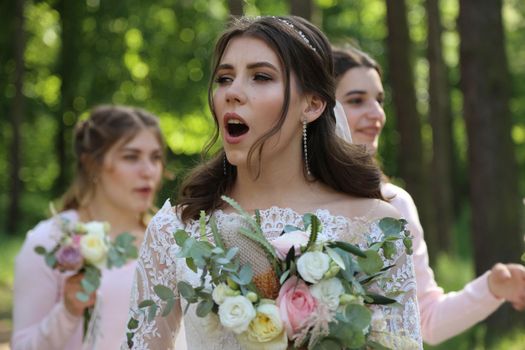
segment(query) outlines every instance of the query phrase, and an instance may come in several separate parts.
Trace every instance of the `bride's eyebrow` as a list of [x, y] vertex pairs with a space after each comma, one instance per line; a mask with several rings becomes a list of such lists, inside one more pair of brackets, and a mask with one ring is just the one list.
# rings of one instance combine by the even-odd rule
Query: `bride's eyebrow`
[[[260, 68], [264, 67], [269, 68], [279, 73], [279, 69], [269, 62], [265, 61], [260, 61], [262, 62], [256, 62], [247, 64], [246, 68], [251, 69]], [[235, 69], [233, 65], [228, 63], [224, 63], [219, 65], [218, 64], [217, 71], [222, 70], [233, 70]]]

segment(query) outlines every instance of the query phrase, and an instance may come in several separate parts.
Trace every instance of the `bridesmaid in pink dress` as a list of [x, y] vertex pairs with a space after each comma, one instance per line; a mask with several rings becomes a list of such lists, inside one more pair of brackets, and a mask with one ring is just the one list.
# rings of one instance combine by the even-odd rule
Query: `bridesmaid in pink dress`
[[[498, 308], [503, 302], [508, 301], [518, 310], [525, 309], [525, 267], [519, 264], [497, 264], [489, 271], [467, 284], [461, 291], [446, 293], [435, 282], [433, 272], [429, 265], [428, 253], [416, 207], [412, 198], [405, 190], [391, 183], [384, 183], [382, 187], [383, 197], [392, 198], [390, 202], [409, 222], [411, 232], [414, 237], [414, 262], [423, 341], [432, 344], [437, 344], [460, 333], [486, 318]], [[364, 53], [354, 48], [348, 48], [344, 50], [335, 50], [334, 54], [337, 89], [336, 98], [343, 105], [351, 131], [354, 143], [363, 144], [374, 154], [377, 150], [379, 137], [386, 119], [383, 107], [384, 93], [381, 81], [381, 70], [377, 62]]]
[[[73, 221], [108, 221], [111, 226], [111, 237], [123, 232], [129, 232], [135, 236], [137, 246], [141, 243], [155, 195], [159, 187], [164, 166], [164, 143], [156, 117], [141, 109], [121, 106], [101, 106], [92, 110], [88, 119], [78, 124], [74, 134], [74, 149], [76, 157], [76, 174], [73, 183], [63, 199], [63, 211], [59, 215]], [[82, 349], [82, 317], [84, 309], [97, 303], [100, 317], [92, 347], [99, 349], [117, 349], [125, 335], [131, 289], [136, 261], [130, 262], [123, 267], [103, 271], [101, 285], [97, 293], [86, 303], [78, 301], [75, 296], [80, 287], [80, 275], [66, 275], [50, 268], [45, 264], [43, 257], [34, 253], [34, 247], [40, 245], [49, 250], [54, 244], [53, 236], [60, 230], [55, 220], [49, 219], [40, 223], [29, 232], [17, 258], [15, 268], [12, 349], [23, 349]]]

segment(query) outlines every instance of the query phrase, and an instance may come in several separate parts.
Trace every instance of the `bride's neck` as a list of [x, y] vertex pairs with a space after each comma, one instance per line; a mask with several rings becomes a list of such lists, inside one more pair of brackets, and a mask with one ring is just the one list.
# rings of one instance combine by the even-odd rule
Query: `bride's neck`
[[263, 170], [257, 178], [246, 169], [238, 169], [238, 173], [236, 181], [230, 194], [245, 210], [250, 210], [267, 208], [272, 206], [285, 207], [292, 207], [296, 202], [306, 199], [312, 191], [314, 187], [318, 187], [315, 182], [311, 182], [306, 179], [301, 169], [293, 171], [284, 169], [270, 169], [266, 171]]

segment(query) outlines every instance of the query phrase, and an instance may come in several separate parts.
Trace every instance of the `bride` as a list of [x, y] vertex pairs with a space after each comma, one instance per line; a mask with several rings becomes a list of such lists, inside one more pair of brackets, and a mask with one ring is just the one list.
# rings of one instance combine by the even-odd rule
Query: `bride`
[[[221, 136], [223, 147], [217, 155], [194, 170], [183, 185], [178, 205], [172, 208], [168, 201], [150, 223], [140, 256], [132, 296], [131, 315], [139, 321], [133, 339], [133, 349], [172, 349], [183, 317], [188, 349], [241, 349], [232, 333], [205, 323], [206, 319], [197, 318], [193, 307], [184, 315], [184, 302], [178, 303], [167, 317], [157, 316], [151, 320], [138, 310], [140, 302], [147, 299], [159, 300], [152, 289], [155, 284], [162, 284], [176, 290], [176, 281], [183, 280], [199, 284], [199, 275], [194, 273], [175, 255], [179, 249], [172, 235], [180, 228], [199, 236], [199, 211], [204, 210], [208, 216], [214, 216], [220, 229], [231, 222], [234, 210], [220, 199], [223, 194], [231, 197], [250, 213], [261, 208], [261, 226], [270, 241], [281, 233], [285, 225], [301, 225], [303, 213], [314, 213], [322, 220], [322, 237], [364, 244], [380, 235], [376, 219], [384, 217], [399, 217], [399, 213], [382, 198], [380, 191], [380, 172], [363, 148], [346, 143], [335, 134], [335, 94], [331, 48], [326, 38], [315, 26], [298, 17], [259, 17], [238, 19], [219, 39], [215, 49], [215, 61], [209, 93], [210, 105], [217, 128], [212, 144]], [[412, 260], [400, 248], [394, 259], [397, 266], [389, 270], [389, 278], [380, 287], [387, 291], [402, 291], [396, 307], [376, 307], [371, 328], [381, 326], [385, 333], [410, 339], [415, 348], [422, 348], [421, 344]], [[389, 344], [392, 348], [400, 348], [393, 336]]]

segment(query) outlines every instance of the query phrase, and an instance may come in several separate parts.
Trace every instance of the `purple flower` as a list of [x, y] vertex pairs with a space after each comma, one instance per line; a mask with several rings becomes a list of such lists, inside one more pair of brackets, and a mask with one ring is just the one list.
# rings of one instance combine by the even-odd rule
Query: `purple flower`
[[57, 252], [55, 256], [57, 260], [58, 266], [61, 270], [71, 270], [75, 271], [80, 269], [83, 264], [83, 258], [79, 248], [73, 245], [69, 245], [65, 246], [62, 246]]

